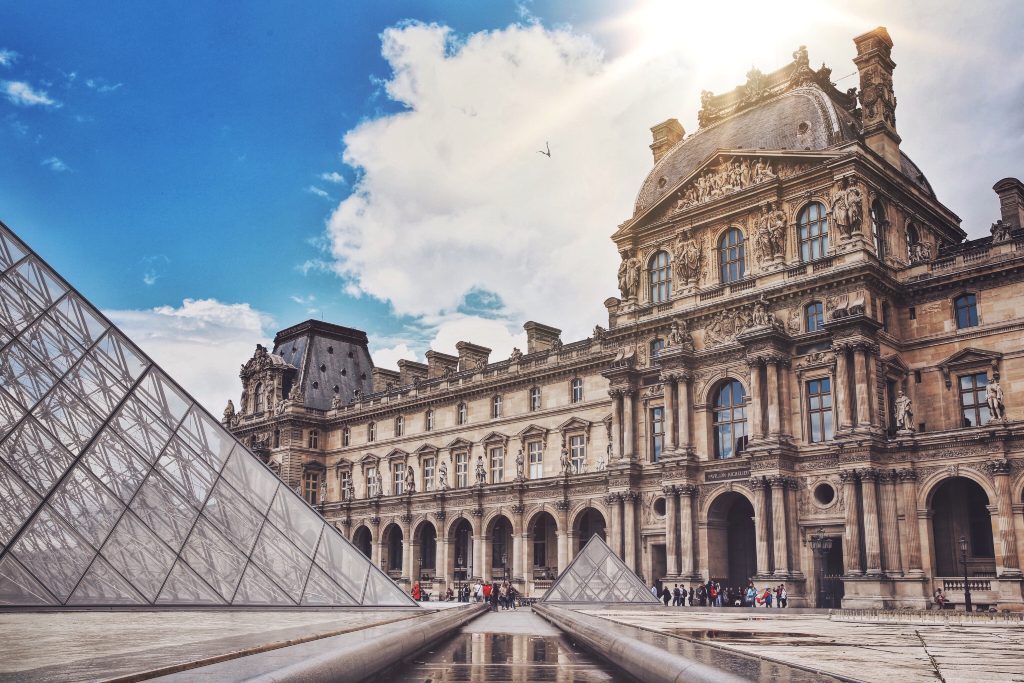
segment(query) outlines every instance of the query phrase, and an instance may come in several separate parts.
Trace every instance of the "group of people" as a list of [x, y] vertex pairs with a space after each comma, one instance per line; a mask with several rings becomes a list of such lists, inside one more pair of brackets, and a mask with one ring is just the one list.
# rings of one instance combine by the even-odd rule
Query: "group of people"
[[780, 584], [775, 587], [766, 587], [759, 591], [751, 580], [745, 589], [738, 586], [723, 588], [718, 581], [711, 580], [688, 588], [675, 584], [671, 590], [667, 584], [659, 591], [656, 584], [651, 587], [652, 595], [662, 600], [666, 606], [715, 607], [748, 607], [785, 608], [788, 604], [788, 594], [784, 584]]
[[430, 594], [422, 588], [419, 581], [415, 581], [411, 591], [412, 598], [418, 602], [421, 601], [430, 601]]
[[487, 603], [491, 611], [517, 609], [520, 592], [508, 581], [488, 583], [478, 581], [469, 589], [473, 601]]

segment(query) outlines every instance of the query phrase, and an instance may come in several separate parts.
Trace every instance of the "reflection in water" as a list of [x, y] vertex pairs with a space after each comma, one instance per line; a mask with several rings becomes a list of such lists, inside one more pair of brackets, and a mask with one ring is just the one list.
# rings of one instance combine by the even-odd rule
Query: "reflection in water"
[[438, 683], [451, 681], [468, 682], [488, 682], [503, 681], [529, 683], [536, 681], [575, 682], [586, 683], [630, 680], [621, 673], [610, 671], [608, 667], [574, 646], [564, 636], [541, 636], [522, 634], [485, 633], [460, 633], [434, 651], [423, 654], [412, 664], [395, 675], [391, 680], [402, 682]]

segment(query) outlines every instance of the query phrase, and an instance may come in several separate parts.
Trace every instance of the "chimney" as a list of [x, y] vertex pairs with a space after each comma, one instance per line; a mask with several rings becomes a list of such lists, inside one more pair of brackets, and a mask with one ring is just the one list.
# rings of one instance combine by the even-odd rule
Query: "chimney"
[[477, 345], [464, 341], [460, 341], [456, 345], [459, 355], [459, 371], [471, 370], [483, 367], [487, 365], [488, 360], [491, 349]]
[[683, 138], [685, 134], [685, 130], [676, 118], [671, 118], [663, 122], [654, 126], [650, 129], [654, 140], [650, 146], [656, 163], [663, 157], [666, 152]]
[[996, 183], [993, 187], [999, 198], [1001, 214], [1001, 220], [1013, 230], [1020, 229], [1024, 224], [1024, 184], [1017, 178], [1004, 178]]
[[432, 379], [444, 376], [447, 369], [454, 373], [458, 368], [459, 359], [458, 357], [432, 350], [428, 350], [425, 355], [427, 360], [427, 375], [428, 379]]
[[371, 370], [372, 390], [375, 393], [395, 388], [401, 385], [400, 373], [396, 371], [375, 367]]
[[524, 324], [524, 329], [527, 333], [527, 353], [533, 353], [551, 349], [560, 338], [561, 330], [550, 326], [541, 324], [533, 321], [529, 321]]
[[405, 386], [410, 385], [427, 378], [428, 372], [428, 365], [410, 360], [403, 359], [398, 361], [398, 365], [400, 378], [400, 385]]
[[858, 95], [862, 110], [861, 118], [865, 144], [896, 168], [901, 166], [899, 148], [901, 140], [896, 130], [895, 118], [896, 98], [894, 94], [892, 76], [896, 65], [891, 58], [892, 40], [884, 27], [879, 27], [854, 39], [858, 55], [853, 60], [859, 71], [860, 89]]

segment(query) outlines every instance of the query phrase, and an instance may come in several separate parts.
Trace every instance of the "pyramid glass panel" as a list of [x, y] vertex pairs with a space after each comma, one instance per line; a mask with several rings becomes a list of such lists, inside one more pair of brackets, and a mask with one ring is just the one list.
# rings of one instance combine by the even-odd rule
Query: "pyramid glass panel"
[[357, 605], [413, 607], [417, 604], [196, 403], [104, 317], [0, 224], [0, 605], [35, 607], [42, 605], [105, 606], [130, 605], [338, 606]]
[[541, 599], [541, 602], [604, 603], [636, 602], [659, 603], [635, 573], [629, 570], [621, 559], [617, 557], [600, 536], [594, 535], [560, 575]]

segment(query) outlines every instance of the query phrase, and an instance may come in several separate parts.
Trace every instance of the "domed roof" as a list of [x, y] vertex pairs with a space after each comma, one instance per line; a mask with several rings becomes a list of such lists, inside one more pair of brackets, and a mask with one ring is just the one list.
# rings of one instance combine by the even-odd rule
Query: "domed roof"
[[635, 215], [649, 208], [694, 171], [718, 150], [823, 150], [857, 140], [858, 124], [848, 111], [836, 105], [818, 86], [813, 84], [791, 90], [751, 108], [742, 111], [695, 133], [679, 142], [660, 159], [644, 181], [636, 200]]

